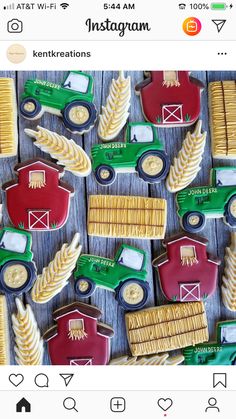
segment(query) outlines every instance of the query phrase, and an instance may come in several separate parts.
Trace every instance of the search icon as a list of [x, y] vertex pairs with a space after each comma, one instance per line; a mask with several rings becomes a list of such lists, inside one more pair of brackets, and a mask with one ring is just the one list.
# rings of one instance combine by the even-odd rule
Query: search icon
[[68, 397], [64, 399], [63, 404], [64, 408], [67, 410], [75, 410], [77, 413], [78, 411], [76, 408], [76, 403], [75, 399], [71, 397]]

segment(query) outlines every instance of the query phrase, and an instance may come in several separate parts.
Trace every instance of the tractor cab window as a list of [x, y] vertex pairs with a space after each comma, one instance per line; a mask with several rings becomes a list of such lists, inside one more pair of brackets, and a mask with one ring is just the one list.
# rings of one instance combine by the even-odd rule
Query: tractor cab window
[[154, 140], [153, 130], [151, 126], [147, 125], [137, 125], [131, 127], [130, 136], [130, 143], [146, 143], [153, 142]]
[[63, 85], [63, 89], [64, 88], [78, 92], [86, 94], [88, 90], [89, 81], [89, 78], [84, 75], [82, 75], [74, 73], [70, 73], [68, 77], [66, 79]]
[[13, 252], [22, 253], [22, 254], [25, 252], [27, 244], [27, 238], [25, 235], [14, 232], [6, 231], [3, 235], [0, 241], [0, 249], [2, 249]]
[[220, 187], [225, 186], [235, 186], [236, 184], [236, 169], [231, 169], [233, 170], [220, 170], [216, 171], [216, 186]]
[[229, 344], [236, 343], [236, 325], [232, 326], [226, 326], [221, 328], [221, 343], [224, 344]]
[[132, 249], [126, 248], [124, 248], [119, 257], [118, 262], [119, 264], [135, 270], [140, 271], [142, 268], [144, 256], [143, 254]]

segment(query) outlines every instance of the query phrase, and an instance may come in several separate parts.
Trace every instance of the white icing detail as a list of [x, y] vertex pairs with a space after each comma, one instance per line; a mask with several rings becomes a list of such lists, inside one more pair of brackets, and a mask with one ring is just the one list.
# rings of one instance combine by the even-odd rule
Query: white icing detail
[[186, 301], [200, 301], [200, 283], [182, 283], [184, 284], [180, 284], [180, 300], [181, 302]]
[[174, 105], [175, 104], [171, 104], [169, 105], [163, 105], [162, 110], [162, 114], [163, 124], [169, 124], [169, 123], [173, 124], [173, 121], [168, 122], [170, 118], [173, 118], [175, 123], [183, 122], [183, 114], [182, 109], [183, 105], [182, 104], [178, 104]]
[[130, 139], [129, 143], [148, 143], [153, 142], [153, 131], [151, 126], [147, 125], [133, 125], [135, 126], [131, 126]]

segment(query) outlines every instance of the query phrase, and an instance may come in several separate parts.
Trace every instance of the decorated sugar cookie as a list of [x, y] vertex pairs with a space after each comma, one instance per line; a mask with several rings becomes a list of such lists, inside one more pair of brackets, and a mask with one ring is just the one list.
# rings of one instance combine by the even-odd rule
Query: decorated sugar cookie
[[184, 302], [205, 300], [214, 293], [217, 284], [218, 268], [220, 261], [207, 252], [207, 248], [208, 240], [198, 236], [179, 234], [163, 241], [163, 245], [166, 249], [166, 253], [159, 255], [153, 262], [153, 266], [157, 267], [162, 292], [169, 301], [177, 301]]
[[32, 120], [36, 120], [41, 118], [44, 112], [48, 112], [61, 117], [66, 128], [70, 131], [81, 135], [86, 132], [90, 131], [94, 125], [97, 118], [97, 111], [93, 101], [94, 100], [93, 89], [94, 82], [92, 77], [86, 73], [78, 71], [70, 71], [61, 85], [52, 82], [40, 80], [27, 80], [24, 87], [24, 91], [21, 98], [20, 109], [21, 115], [27, 119]]
[[2, 188], [6, 193], [6, 203], [9, 216], [13, 225], [21, 229], [43, 231], [55, 230], [61, 228], [66, 222], [69, 214], [70, 200], [74, 193], [73, 188], [60, 180], [64, 173], [63, 168], [49, 161], [40, 158], [36, 158], [16, 165], [14, 168], [18, 176], [17, 180], [13, 180], [3, 185]]
[[70, 365], [74, 366], [83, 365], [104, 365], [108, 364], [110, 356], [110, 339], [114, 333], [112, 328], [103, 323], [99, 323], [98, 320], [101, 316], [101, 311], [96, 307], [79, 302], [75, 302], [67, 306], [60, 308], [53, 313], [53, 318], [58, 323], [45, 333], [44, 338], [48, 343], [48, 350], [52, 365]]
[[8, 318], [8, 314], [6, 298], [4, 295], [0, 295], [0, 366], [3, 365], [9, 365], [10, 363], [10, 338], [9, 331]]
[[134, 312], [126, 313], [125, 318], [127, 335], [130, 349], [132, 356], [142, 356], [154, 354], [161, 352], [165, 352], [186, 347], [190, 344], [195, 344], [208, 341], [208, 328], [206, 314], [203, 302], [190, 302], [186, 303], [158, 306]]
[[170, 356], [166, 353], [167, 354], [159, 354], [147, 357], [132, 357], [124, 356], [117, 358], [111, 360], [109, 364], [110, 365], [139, 365], [137, 366], [144, 365], [177, 365], [181, 364], [184, 360], [184, 358], [182, 355]]
[[225, 251], [225, 263], [224, 274], [222, 280], [222, 300], [225, 307], [232, 311], [236, 311], [236, 232], [231, 232], [231, 242], [230, 247], [227, 247]]
[[13, 79], [9, 78], [0, 78], [0, 157], [8, 157], [17, 155], [18, 138], [17, 119], [17, 104], [16, 99], [15, 84]]
[[14, 349], [15, 353], [15, 358], [18, 365], [43, 365], [43, 356], [44, 350], [43, 345], [43, 341], [40, 335], [40, 332], [32, 310], [28, 303], [25, 308], [21, 300], [16, 298], [17, 313], [12, 315], [12, 323], [15, 336], [15, 345]]
[[89, 255], [81, 255], [77, 262], [77, 267], [74, 274], [75, 280], [75, 291], [80, 298], [87, 298], [91, 296], [97, 287], [101, 287], [109, 289], [115, 293], [116, 298], [121, 306], [125, 309], [130, 310], [139, 309], [143, 307], [147, 301], [150, 289], [146, 279], [147, 275], [146, 266], [146, 252], [131, 246], [123, 244], [118, 249], [113, 260], [101, 257]]
[[209, 83], [209, 104], [210, 118], [211, 138], [212, 154], [214, 158], [225, 159], [236, 159], [236, 132], [235, 128], [236, 108], [236, 103], [235, 80], [231, 80], [229, 81], [217, 81]]
[[62, 245], [61, 249], [57, 252], [53, 260], [50, 262], [48, 266], [43, 269], [42, 274], [38, 275], [35, 283], [31, 293], [32, 300], [37, 303], [43, 304], [49, 301], [56, 295], [68, 284], [68, 280], [70, 277], [76, 265], [76, 262], [81, 252], [82, 247], [79, 243], [80, 236], [77, 232], [70, 244], [66, 243]]
[[39, 126], [37, 126], [38, 131], [34, 131], [30, 129], [25, 129], [25, 133], [31, 137], [37, 139], [33, 144], [43, 151], [50, 154], [52, 158], [57, 159], [59, 165], [63, 165], [67, 171], [69, 171], [75, 175], [81, 177], [88, 176], [91, 172], [91, 164], [90, 160], [88, 156], [83, 149], [72, 140], [69, 140], [65, 137], [54, 132], [48, 130]]
[[89, 197], [88, 222], [88, 234], [95, 236], [127, 238], [154, 239], [160, 239], [164, 238], [166, 226], [167, 210], [167, 204], [165, 199], [133, 196], [93, 195]]
[[147, 74], [147, 78], [136, 86], [135, 89], [136, 93], [140, 95], [141, 105], [145, 119], [159, 127], [188, 126], [196, 122], [199, 117], [200, 111], [200, 107], [201, 91], [204, 86], [200, 81], [190, 76], [190, 73], [186, 71], [152, 71]]
[[137, 172], [140, 178], [149, 183], [159, 182], [165, 178], [169, 169], [169, 159], [164, 150], [163, 146], [159, 140], [157, 134], [157, 129], [151, 123], [129, 123], [127, 127], [125, 142], [121, 142], [105, 144], [94, 145], [91, 150], [92, 158], [92, 165], [96, 180], [103, 185], [110, 185], [115, 181], [116, 175], [120, 172]]
[[109, 95], [106, 101], [106, 105], [102, 107], [102, 113], [99, 117], [98, 136], [104, 141], [110, 141], [116, 138], [126, 123], [129, 116], [129, 112], [128, 112], [130, 105], [131, 94], [130, 77], [125, 78], [123, 71], [120, 71], [118, 79], [113, 79], [110, 86]]
[[202, 186], [186, 189], [177, 193], [176, 199], [178, 210], [178, 214], [181, 220], [182, 227], [187, 231], [191, 233], [198, 232], [204, 228], [207, 218], [216, 218], [223, 217], [225, 223], [232, 227], [236, 228], [236, 166], [230, 167], [216, 167], [211, 170], [211, 178], [209, 186]]
[[0, 232], [0, 291], [6, 294], [11, 294], [16, 295], [29, 290], [32, 286], [36, 277], [36, 268], [33, 259], [33, 254], [31, 250], [32, 242], [32, 235], [28, 232], [13, 228], [5, 227]]
[[188, 347], [183, 350], [183, 354], [185, 359], [185, 364], [188, 365], [236, 365], [236, 320], [231, 320], [217, 323], [216, 336], [216, 342], [204, 343], [193, 346]]
[[201, 130], [202, 125], [202, 121], [199, 120], [197, 124], [193, 133], [188, 132], [184, 141], [182, 147], [170, 168], [168, 176], [166, 180], [166, 185], [167, 189], [171, 192], [176, 192], [183, 189], [189, 185], [195, 178], [197, 174], [201, 168], [200, 165], [204, 151], [206, 140], [207, 132], [202, 133]]

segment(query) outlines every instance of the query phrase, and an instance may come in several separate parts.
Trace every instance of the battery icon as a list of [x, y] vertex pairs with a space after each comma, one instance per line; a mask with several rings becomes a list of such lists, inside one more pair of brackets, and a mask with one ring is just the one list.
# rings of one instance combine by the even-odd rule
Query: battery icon
[[211, 9], [214, 10], [226, 10], [227, 6], [226, 3], [220, 3], [216, 2], [218, 3], [211, 3]]

